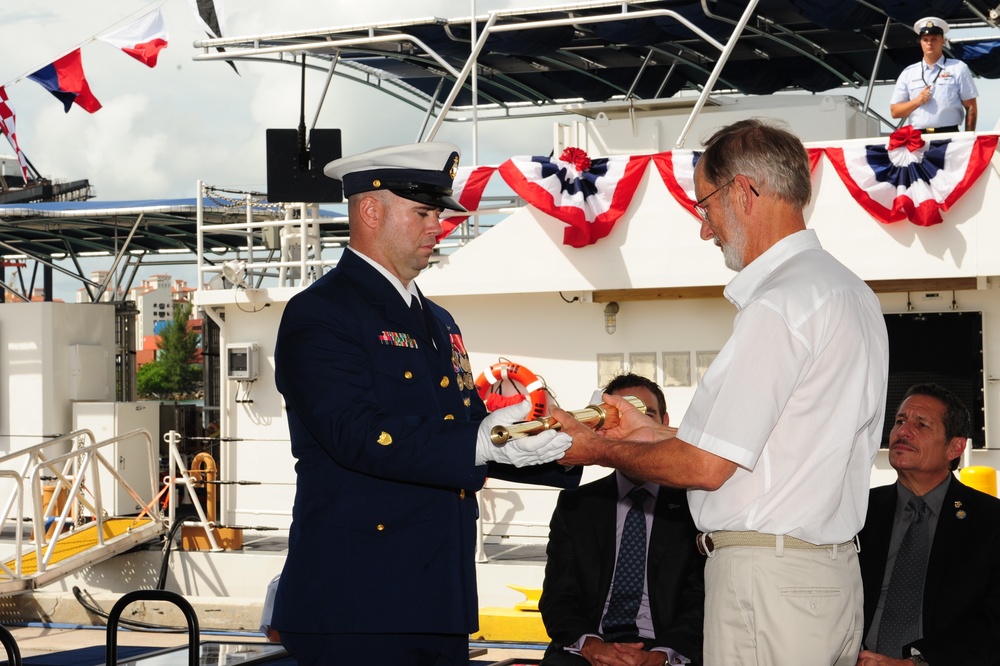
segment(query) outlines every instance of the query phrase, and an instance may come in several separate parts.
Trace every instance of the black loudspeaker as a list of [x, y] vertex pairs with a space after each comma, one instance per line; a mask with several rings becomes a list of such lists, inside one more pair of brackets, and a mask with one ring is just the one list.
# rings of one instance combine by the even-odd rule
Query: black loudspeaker
[[335, 203], [342, 201], [342, 183], [324, 175], [323, 168], [330, 162], [341, 157], [341, 129], [315, 129], [310, 132], [310, 144], [307, 159], [301, 155], [299, 144], [298, 129], [266, 129], [267, 171], [267, 199], [271, 202]]

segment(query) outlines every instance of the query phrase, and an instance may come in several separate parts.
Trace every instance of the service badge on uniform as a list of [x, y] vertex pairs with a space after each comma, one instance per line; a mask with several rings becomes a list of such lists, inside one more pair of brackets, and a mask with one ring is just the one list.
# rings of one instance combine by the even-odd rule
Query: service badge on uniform
[[418, 348], [417, 341], [408, 334], [399, 332], [386, 331], [382, 331], [378, 338], [382, 345], [412, 348], [414, 349]]
[[461, 335], [456, 333], [449, 333], [452, 349], [452, 356], [453, 368], [458, 382], [459, 390], [472, 390], [474, 386], [474, 380], [471, 373], [471, 364]]

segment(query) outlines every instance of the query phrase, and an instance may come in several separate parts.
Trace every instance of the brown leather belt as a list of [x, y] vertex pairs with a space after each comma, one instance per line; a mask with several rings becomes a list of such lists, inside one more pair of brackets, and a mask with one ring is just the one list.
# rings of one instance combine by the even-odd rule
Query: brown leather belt
[[708, 557], [712, 557], [716, 549], [734, 546], [773, 548], [777, 550], [786, 549], [841, 549], [855, 544], [853, 540], [838, 544], [814, 544], [791, 536], [767, 534], [751, 531], [718, 531], [709, 533], [699, 533], [696, 538], [696, 544], [699, 552]]

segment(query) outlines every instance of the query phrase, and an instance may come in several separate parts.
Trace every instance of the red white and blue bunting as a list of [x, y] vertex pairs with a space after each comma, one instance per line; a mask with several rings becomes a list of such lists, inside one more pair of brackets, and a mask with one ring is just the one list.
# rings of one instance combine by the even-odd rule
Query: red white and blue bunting
[[826, 148], [825, 152], [845, 185], [855, 200], [878, 221], [884, 224], [908, 219], [918, 226], [931, 226], [943, 222], [941, 211], [946, 211], [969, 189], [989, 164], [997, 145], [998, 136], [964, 133], [948, 139], [926, 141], [918, 130], [906, 125], [892, 134], [887, 145], [869, 145], [852, 148]]
[[564, 231], [564, 243], [573, 247], [583, 247], [607, 236], [619, 218], [626, 212], [649, 160], [649, 156], [619, 156], [590, 159], [583, 150], [568, 147], [558, 159], [547, 157], [515, 157], [500, 165], [499, 171], [505, 182], [529, 204], [569, 225]]
[[[674, 150], [653, 155], [652, 160], [660, 174], [666, 187], [675, 200], [693, 216], [700, 220], [694, 208], [696, 202], [694, 182], [694, 169], [701, 155], [701, 151], [682, 150]], [[810, 173], [814, 172], [823, 153], [823, 149], [815, 148], [807, 149], [810, 165]]]
[[[492, 166], [479, 166], [477, 167], [459, 167], [452, 185], [452, 196], [464, 207], [471, 212], [478, 209], [485, 189], [496, 168]], [[467, 219], [469, 215], [452, 215], [441, 220], [442, 232], [437, 238], [438, 243]]]
[[701, 155], [701, 151], [681, 150], [674, 150], [653, 155], [652, 160], [668, 190], [675, 200], [693, 216], [700, 219], [694, 208], [695, 200], [694, 173], [695, 167]]
[[[468, 210], [476, 210], [491, 174], [497, 170], [513, 191], [531, 205], [569, 225], [564, 232], [564, 244], [581, 248], [607, 236], [629, 207], [648, 164], [652, 161], [673, 199], [695, 217], [694, 170], [702, 151], [676, 150], [651, 155], [623, 156], [590, 159], [583, 150], [568, 147], [559, 158], [533, 156], [516, 156], [499, 166], [460, 170], [455, 182], [455, 195]], [[812, 173], [825, 154], [856, 201], [879, 222], [888, 223], [907, 219], [921, 227], [941, 223], [941, 212], [949, 209], [980, 177], [992, 158], [998, 142], [997, 135], [962, 134], [949, 139], [924, 141], [919, 131], [906, 126], [892, 134], [888, 144], [871, 144], [848, 148], [807, 148]], [[448, 218], [456, 225], [466, 217]]]

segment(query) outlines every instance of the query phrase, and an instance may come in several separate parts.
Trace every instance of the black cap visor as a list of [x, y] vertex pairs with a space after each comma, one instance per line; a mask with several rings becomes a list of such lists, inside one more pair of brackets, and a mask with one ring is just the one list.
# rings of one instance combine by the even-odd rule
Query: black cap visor
[[453, 192], [451, 188], [434, 186], [422, 183], [388, 182], [383, 182], [381, 189], [385, 189], [402, 198], [440, 208], [461, 212], [469, 212], [452, 197]]
[[388, 190], [400, 197], [437, 207], [462, 212], [469, 212], [453, 198], [452, 177], [449, 172], [424, 170], [380, 169], [345, 174], [342, 180], [345, 196], [371, 191]]

